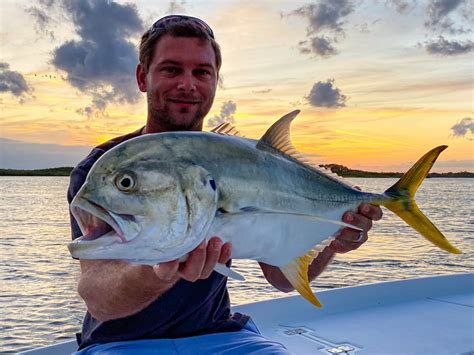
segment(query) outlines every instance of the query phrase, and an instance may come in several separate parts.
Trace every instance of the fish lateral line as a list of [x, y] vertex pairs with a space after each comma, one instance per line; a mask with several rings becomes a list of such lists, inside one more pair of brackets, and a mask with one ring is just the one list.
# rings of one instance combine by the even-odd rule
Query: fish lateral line
[[300, 213], [291, 212], [283, 211], [277, 211], [265, 210], [259, 209], [255, 207], [245, 207], [237, 212], [226, 212], [225, 215], [229, 217], [233, 216], [244, 215], [249, 214], [247, 213], [270, 215], [279, 215], [288, 216], [286, 215], [298, 216], [310, 220], [318, 221], [326, 223], [334, 224], [343, 227], [351, 228], [360, 231], [364, 231], [364, 230], [354, 225], [338, 220], [336, 220], [317, 215], [312, 215]]

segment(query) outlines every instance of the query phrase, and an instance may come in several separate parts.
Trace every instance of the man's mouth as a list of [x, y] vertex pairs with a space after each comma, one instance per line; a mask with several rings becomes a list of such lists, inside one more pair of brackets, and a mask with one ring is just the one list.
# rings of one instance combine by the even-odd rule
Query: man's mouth
[[170, 102], [181, 105], [195, 105], [201, 103], [201, 101], [200, 100], [190, 99], [177, 99], [172, 98], [168, 99]]

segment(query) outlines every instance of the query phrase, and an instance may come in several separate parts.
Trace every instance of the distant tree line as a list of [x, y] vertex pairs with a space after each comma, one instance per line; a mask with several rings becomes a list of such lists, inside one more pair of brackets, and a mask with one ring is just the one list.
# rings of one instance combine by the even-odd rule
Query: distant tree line
[[40, 169], [30, 170], [4, 169], [0, 169], [0, 176], [69, 176], [73, 168], [71, 167], [59, 167], [57, 168]]
[[[319, 166], [330, 170], [334, 173], [340, 176], [345, 177], [375, 178], [377, 177], [384, 178], [397, 178], [401, 177], [404, 173], [396, 172], [373, 172], [358, 170], [354, 170], [349, 168], [342, 165], [334, 164], [328, 164]], [[446, 177], [469, 178], [474, 178], [474, 173], [464, 171], [460, 172], [436, 173], [429, 173], [427, 178], [434, 177]]]
[[[342, 165], [334, 164], [328, 164], [319, 166], [330, 170], [334, 173], [340, 176], [345, 177], [378, 178], [376, 177], [385, 178], [398, 178], [402, 176], [402, 173], [396, 172], [373, 172], [351, 169]], [[0, 176], [69, 176], [73, 168], [71, 167], [60, 167], [56, 168], [42, 169], [30, 170], [0, 169]], [[465, 172], [431, 173], [427, 177], [443, 177], [466, 178], [474, 178], [474, 173], [463, 171]]]

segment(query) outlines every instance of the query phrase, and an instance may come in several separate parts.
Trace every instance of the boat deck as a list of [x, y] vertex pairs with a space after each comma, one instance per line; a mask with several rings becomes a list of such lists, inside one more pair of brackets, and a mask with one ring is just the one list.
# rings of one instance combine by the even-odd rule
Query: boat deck
[[[316, 293], [324, 306], [323, 310], [316, 308], [299, 296], [294, 296], [242, 305], [232, 308], [236, 311], [250, 314], [262, 333], [269, 338], [283, 343], [289, 350], [298, 355], [337, 354], [360, 355], [421, 354], [440, 355], [445, 354], [474, 355], [474, 273], [403, 280], [328, 290]], [[57, 355], [68, 354], [75, 350], [75, 342], [72, 341], [22, 353], [33, 355], [53, 354]]]
[[244, 305], [234, 309], [250, 314], [264, 335], [285, 345], [288, 349], [296, 354], [371, 354], [378, 355], [401, 354], [405, 355], [414, 354], [453, 354], [474, 355], [474, 274], [461, 274], [381, 283], [323, 291], [317, 294], [324, 306], [322, 310], [316, 308], [298, 296]]

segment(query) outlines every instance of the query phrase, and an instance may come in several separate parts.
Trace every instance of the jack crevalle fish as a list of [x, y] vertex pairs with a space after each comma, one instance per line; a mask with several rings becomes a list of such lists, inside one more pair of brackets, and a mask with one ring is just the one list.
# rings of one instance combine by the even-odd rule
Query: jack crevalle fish
[[[435, 245], [451, 253], [460, 253], [419, 209], [414, 199], [415, 192], [446, 145], [430, 150], [395, 184], [383, 193], [363, 192], [313, 166], [298, 153], [290, 142], [290, 123], [300, 111], [296, 110], [282, 117], [258, 141], [228, 134], [231, 128], [222, 127], [214, 133], [198, 132], [170, 132], [144, 135], [124, 142], [105, 153], [92, 167], [84, 184], [71, 203], [71, 210], [84, 235], [68, 245], [72, 256], [81, 259], [121, 259], [136, 263], [151, 265], [176, 259], [182, 259], [205, 239], [215, 235], [233, 245], [232, 258], [255, 260], [279, 267], [288, 280], [301, 295], [316, 306], [322, 306], [309, 287], [307, 272], [308, 266], [317, 255], [335, 239], [334, 234], [343, 226], [354, 227], [340, 221], [345, 211], [354, 210], [363, 202], [384, 206], [392, 211]], [[224, 265], [218, 264], [217, 271], [228, 276], [236, 276]]]

